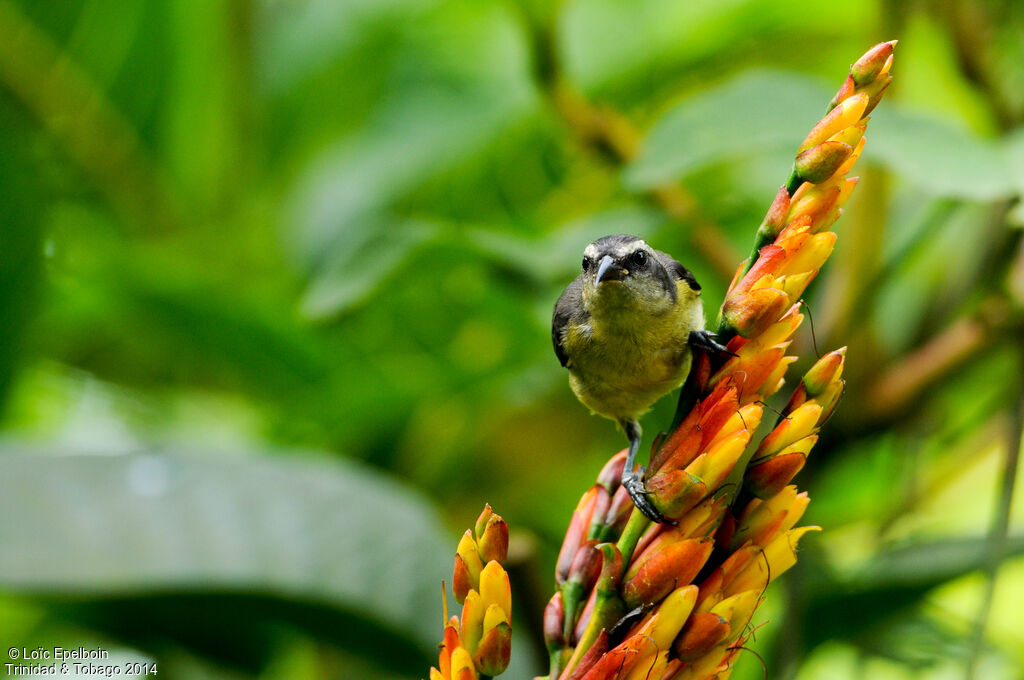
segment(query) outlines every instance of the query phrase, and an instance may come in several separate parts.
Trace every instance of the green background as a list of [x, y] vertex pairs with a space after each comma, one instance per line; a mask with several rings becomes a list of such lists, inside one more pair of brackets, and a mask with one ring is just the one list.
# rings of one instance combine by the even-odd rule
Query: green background
[[[1010, 502], [1021, 434], [1024, 180], [1024, 4], [1013, 2], [572, 1], [567, 3], [422, 0], [0, 0], [0, 647], [101, 646], [120, 659], [156, 659], [160, 678], [389, 678], [426, 676], [442, 631], [440, 581], [449, 578], [456, 538], [488, 501], [512, 526], [516, 653], [510, 679], [542, 673], [535, 641], [558, 547], [574, 505], [623, 438], [575, 401], [549, 344], [550, 310], [589, 241], [606, 233], [634, 232], [683, 261], [701, 280], [710, 318], [802, 139], [860, 54], [878, 41], [899, 38], [893, 85], [874, 115], [834, 257], [806, 295], [813, 317], [795, 343], [805, 370], [814, 354], [847, 344], [847, 395], [797, 482], [813, 499], [805, 521], [826, 529], [803, 540], [798, 567], [772, 587], [734, 678], [775, 678], [1023, 678], [1024, 662], [1024, 504]], [[627, 158], [607, 138], [625, 120], [640, 133], [637, 153]], [[668, 398], [644, 420], [649, 435], [669, 423]], [[558, 106], [555, 91], [577, 93], [574, 107]]]

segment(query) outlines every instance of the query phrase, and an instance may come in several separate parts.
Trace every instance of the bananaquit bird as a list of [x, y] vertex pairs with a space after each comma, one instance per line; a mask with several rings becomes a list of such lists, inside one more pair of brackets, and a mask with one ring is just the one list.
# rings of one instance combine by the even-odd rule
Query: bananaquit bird
[[599, 238], [585, 248], [581, 274], [567, 287], [555, 305], [552, 323], [552, 337], [556, 355], [569, 372], [570, 387], [582, 403], [593, 412], [617, 422], [630, 441], [622, 481], [637, 508], [655, 522], [667, 521], [647, 498], [643, 483], [644, 468], [634, 473], [634, 462], [642, 436], [638, 420], [656, 401], [685, 382], [692, 363], [692, 345], [718, 352], [726, 351], [704, 327], [700, 287], [692, 273], [666, 253], [652, 249], [643, 239], [620, 233]]

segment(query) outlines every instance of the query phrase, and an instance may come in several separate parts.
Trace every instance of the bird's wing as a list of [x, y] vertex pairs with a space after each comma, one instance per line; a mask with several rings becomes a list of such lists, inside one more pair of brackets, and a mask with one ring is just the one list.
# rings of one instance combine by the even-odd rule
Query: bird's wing
[[555, 353], [563, 367], [568, 367], [570, 360], [565, 347], [565, 335], [570, 319], [575, 312], [582, 312], [582, 279], [577, 277], [565, 290], [555, 304], [552, 320], [552, 340]]
[[667, 254], [661, 251], [655, 251], [658, 258], [671, 276], [678, 280], [685, 281], [693, 291], [700, 291], [701, 287], [692, 273], [683, 265]]

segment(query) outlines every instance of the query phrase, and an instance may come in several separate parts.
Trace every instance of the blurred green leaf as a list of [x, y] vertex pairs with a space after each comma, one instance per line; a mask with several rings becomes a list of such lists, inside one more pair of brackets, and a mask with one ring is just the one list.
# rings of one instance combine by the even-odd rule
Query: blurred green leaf
[[218, 640], [257, 645], [266, 635], [248, 639], [244, 630], [278, 621], [409, 669], [425, 662], [439, 635], [438, 581], [449, 571], [451, 543], [430, 506], [412, 490], [350, 462], [313, 459], [283, 460], [263, 457], [213, 458], [159, 454], [116, 457], [24, 455], [8, 452], [0, 457], [0, 516], [7, 518], [0, 528], [0, 585], [11, 591], [61, 599], [61, 606], [88, 620], [129, 628], [134, 619], [145, 630], [163, 625], [153, 612], [176, 612], [163, 622], [181, 629], [161, 630], [216, 656]]
[[[813, 0], [790, 0], [782, 4], [773, 0], [728, 0], [717, 2], [678, 2], [674, 0], [646, 0], [624, 4], [616, 0], [589, 0], [567, 4], [563, 40], [569, 75], [587, 89], [632, 88], [646, 95], [664, 79], [673, 84], [683, 77], [745, 62], [754, 64], [789, 60], [806, 68], [809, 57], [821, 62], [822, 54], [837, 46], [852, 51], [862, 46], [851, 27], [861, 25], [875, 12], [873, 3], [822, 4]], [[814, 35], [813, 47], [803, 44], [809, 35]]]
[[1009, 197], [1014, 191], [1012, 179], [1001, 144], [997, 141], [987, 140], [947, 123], [922, 114], [887, 105], [873, 113], [865, 151], [867, 157], [884, 163], [888, 168], [933, 195], [983, 201], [987, 201]]
[[[987, 560], [990, 547], [989, 539], [985, 537], [960, 537], [925, 541], [916, 541], [888, 547], [869, 561], [862, 572], [855, 577], [855, 582], [875, 588], [891, 586], [909, 586], [921, 585], [931, 587], [974, 571], [982, 569]], [[1005, 558], [1024, 553], [1024, 535], [1009, 536], [1005, 544]]]
[[531, 114], [535, 102], [526, 67], [525, 45], [513, 18], [497, 6], [462, 3], [439, 3], [429, 13], [402, 21], [387, 50], [398, 50], [388, 68], [378, 75], [392, 85], [370, 102], [356, 130], [322, 130], [315, 152], [305, 158], [287, 193], [284, 218], [289, 243], [306, 264], [321, 265], [347, 248], [360, 231], [376, 230], [386, 239], [388, 222], [379, 219], [399, 199], [423, 183], [485, 149], [503, 129]]
[[[799, 574], [805, 583], [808, 609], [804, 618], [804, 635], [810, 647], [829, 640], [851, 640], [907, 615], [908, 608], [918, 605], [931, 590], [947, 582], [983, 568], [988, 559], [989, 544], [987, 537], [957, 537], [907, 543], [882, 549], [857, 572], [842, 577], [832, 572], [820, 561], [820, 556], [807, 552], [801, 556]], [[1004, 558], [1024, 554], [1024, 534], [1009, 537], [1004, 546]]]
[[353, 306], [363, 302], [409, 258], [415, 250], [438, 236], [439, 230], [436, 225], [421, 221], [395, 222], [388, 227], [387, 233], [374, 234], [368, 231], [354, 233], [354, 240], [344, 248], [338, 248], [335, 257], [325, 264], [324, 270], [315, 275], [304, 294], [301, 306], [303, 314], [312, 319], [321, 319], [341, 314]]
[[14, 378], [15, 371], [22, 358], [23, 340], [28, 322], [36, 312], [42, 275], [43, 245], [42, 221], [45, 211], [41, 208], [52, 195], [49, 179], [42, 170], [43, 164], [31, 146], [38, 141], [21, 114], [11, 109], [4, 93], [0, 91], [0, 129], [5, 131], [0, 137], [0, 302], [0, 409]]
[[[764, 70], [746, 72], [720, 85], [688, 98], [665, 113], [650, 130], [642, 154], [626, 169], [625, 182], [634, 189], [647, 189], [709, 165], [756, 155], [765, 155], [778, 149], [795, 149], [828, 101], [831, 94], [807, 76]], [[782, 184], [790, 168], [783, 167], [777, 172]]]

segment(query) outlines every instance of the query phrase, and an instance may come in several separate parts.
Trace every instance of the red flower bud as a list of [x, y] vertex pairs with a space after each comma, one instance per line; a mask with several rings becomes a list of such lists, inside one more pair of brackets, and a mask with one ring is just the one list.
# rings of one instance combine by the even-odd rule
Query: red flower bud
[[456, 554], [455, 558], [452, 588], [456, 600], [460, 605], [464, 602], [469, 590], [475, 587], [475, 583], [461, 555]]
[[565, 582], [572, 562], [580, 546], [587, 536], [600, 491], [607, 493], [602, 487], [594, 485], [581, 498], [574, 512], [560, 550], [556, 565], [556, 584], [560, 585]]
[[852, 65], [850, 71], [850, 76], [858, 86], [862, 86], [876, 79], [891, 56], [897, 41], [891, 41], [878, 44], [871, 48]]
[[549, 651], [561, 649], [568, 644], [564, 634], [564, 620], [565, 616], [562, 596], [560, 592], [556, 592], [546, 605], [543, 616], [543, 632], [546, 645]]
[[506, 670], [510, 661], [512, 632], [509, 623], [499, 623], [489, 630], [485, 632], [473, 657], [476, 669], [481, 674], [491, 676], [499, 675]]
[[776, 456], [750, 466], [745, 477], [745, 483], [749, 491], [758, 498], [767, 499], [780, 492], [802, 468], [806, 461], [806, 457], [803, 453], [795, 452]]
[[478, 537], [478, 548], [482, 561], [486, 562], [491, 561], [504, 562], [507, 557], [509, 537], [508, 525], [500, 515], [492, 514], [487, 521], [484, 529]]

